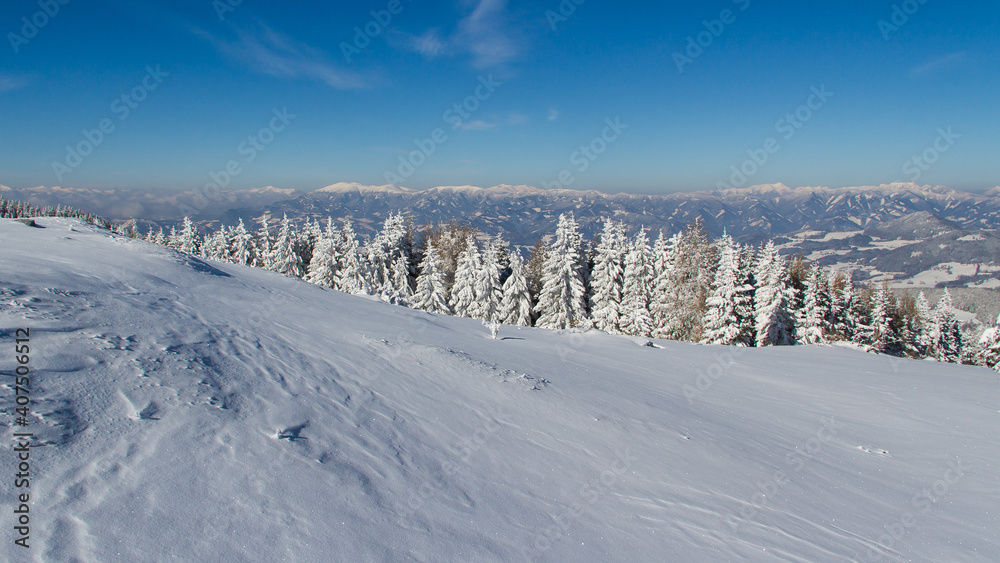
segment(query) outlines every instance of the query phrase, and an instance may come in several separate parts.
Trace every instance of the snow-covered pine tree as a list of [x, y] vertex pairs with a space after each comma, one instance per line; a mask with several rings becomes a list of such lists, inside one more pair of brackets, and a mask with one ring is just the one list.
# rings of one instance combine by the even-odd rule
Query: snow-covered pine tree
[[934, 355], [934, 345], [937, 339], [937, 323], [933, 312], [923, 291], [918, 294], [915, 303], [915, 317], [916, 347], [920, 358]]
[[934, 346], [936, 360], [944, 362], [959, 363], [962, 357], [963, 345], [961, 330], [954, 311], [951, 295], [946, 287], [944, 293], [935, 307], [934, 314], [937, 326], [937, 339]]
[[454, 284], [451, 291], [450, 306], [455, 315], [472, 318], [477, 312], [476, 293], [477, 274], [482, 268], [482, 259], [475, 236], [470, 235], [466, 242], [466, 248], [460, 257], [456, 269]]
[[300, 255], [296, 252], [297, 234], [286, 213], [282, 220], [279, 233], [271, 250], [270, 265], [272, 270], [279, 273], [302, 278], [305, 274]]
[[708, 344], [727, 345], [745, 344], [740, 342], [742, 321], [739, 311], [747, 309], [744, 302], [749, 297], [742, 289], [739, 277], [739, 249], [727, 233], [717, 243], [719, 250], [719, 257], [714, 279], [712, 292], [706, 300], [707, 309], [702, 343]]
[[169, 240], [167, 236], [164, 232], [162, 226], [158, 231], [154, 237], [154, 242], [162, 246], [169, 246]]
[[320, 233], [314, 242], [305, 280], [322, 287], [333, 288], [336, 278], [336, 272], [335, 241], [326, 233]]
[[523, 260], [517, 251], [509, 254], [510, 274], [504, 282], [500, 312], [500, 321], [505, 324], [519, 326], [531, 326], [532, 318], [531, 312], [532, 304]]
[[351, 221], [348, 217], [339, 231], [340, 235], [337, 239], [338, 248], [336, 253], [339, 260], [334, 288], [349, 294], [372, 294], [371, 281], [365, 277], [365, 266], [359, 243]]
[[826, 283], [827, 279], [818, 266], [809, 271], [805, 281], [802, 307], [799, 312], [797, 326], [797, 341], [803, 344], [813, 344], [826, 342], [827, 323], [830, 313], [830, 301]]
[[254, 238], [247, 230], [241, 217], [236, 227], [232, 231], [232, 235], [230, 239], [230, 255], [233, 263], [240, 265], [249, 265], [253, 263], [255, 252]]
[[560, 214], [554, 243], [548, 249], [543, 269], [541, 282], [542, 286], [536, 307], [538, 318], [536, 325], [543, 328], [560, 329], [579, 327], [586, 327], [589, 323], [587, 316], [587, 304], [586, 275], [583, 262], [584, 258], [582, 241], [575, 218], [570, 214]]
[[410, 281], [411, 272], [409, 262], [409, 257], [407, 253], [402, 253], [391, 261], [391, 288], [394, 298], [406, 302], [412, 297], [413, 291]]
[[185, 216], [183, 222], [182, 230], [178, 236], [177, 245], [177, 249], [188, 254], [196, 256], [200, 254], [201, 246], [201, 236], [198, 230], [189, 217]]
[[756, 346], [794, 345], [794, 324], [789, 310], [789, 306], [793, 298], [789, 284], [786, 261], [778, 254], [773, 241], [769, 241], [760, 251], [755, 270], [757, 282], [755, 296]]
[[980, 365], [992, 368], [1000, 373], [1000, 316], [999, 314], [996, 323], [993, 327], [987, 329], [982, 335], [979, 342], [979, 350], [976, 356], [976, 362]]
[[420, 267], [421, 272], [417, 279], [417, 287], [412, 299], [413, 306], [432, 313], [441, 314], [451, 314], [451, 310], [448, 305], [444, 273], [441, 267], [441, 258], [433, 242], [428, 241]]
[[271, 262], [272, 258], [273, 240], [269, 223], [269, 216], [265, 215], [260, 218], [261, 226], [257, 234], [256, 246], [257, 250], [253, 266], [273, 271], [274, 268]]
[[654, 320], [665, 323], [654, 327], [653, 336], [661, 338], [695, 342], [701, 339], [706, 306], [705, 302], [711, 287], [714, 275], [715, 251], [709, 243], [701, 220], [698, 218], [685, 230], [674, 250], [672, 264], [668, 274], [657, 286], [657, 297], [653, 308]]
[[740, 325], [739, 335], [736, 340], [737, 345], [748, 347], [756, 347], [756, 329], [755, 304], [756, 280], [754, 276], [754, 269], [756, 262], [756, 249], [750, 245], [737, 245], [738, 266], [737, 273], [737, 293], [735, 297], [736, 305], [734, 310]]
[[613, 334], [620, 333], [620, 309], [623, 295], [624, 273], [624, 261], [627, 245], [623, 226], [619, 223], [606, 219], [600, 241], [596, 248], [591, 284], [590, 309], [595, 328]]
[[499, 238], [486, 244], [484, 251], [481, 256], [480, 268], [475, 275], [475, 309], [470, 316], [491, 323], [498, 322], [498, 318], [502, 293], [502, 287], [500, 283], [500, 266], [499, 261], [501, 253], [499, 244], [506, 244]]
[[877, 286], [872, 295], [872, 311], [870, 316], [872, 331], [872, 349], [877, 352], [896, 355], [901, 352], [901, 343], [895, 319], [893, 318], [895, 305], [893, 295], [887, 284], [883, 283]]
[[668, 327], [673, 325], [672, 320], [675, 313], [674, 293], [671, 286], [675, 277], [674, 270], [677, 259], [678, 250], [681, 246], [682, 234], [678, 233], [668, 239], [661, 230], [652, 250], [654, 254], [653, 269], [654, 279], [652, 283], [650, 302], [650, 310], [653, 327], [653, 337], [668, 338]]
[[204, 257], [208, 259], [224, 262], [232, 262], [229, 250], [229, 231], [225, 225], [222, 225], [216, 232], [206, 236], [203, 243], [201, 252]]
[[635, 336], [646, 337], [651, 335], [653, 327], [649, 309], [650, 289], [653, 276], [652, 271], [652, 252], [649, 246], [645, 228], [639, 231], [628, 250], [625, 260], [622, 303], [620, 310], [620, 328], [622, 333]]

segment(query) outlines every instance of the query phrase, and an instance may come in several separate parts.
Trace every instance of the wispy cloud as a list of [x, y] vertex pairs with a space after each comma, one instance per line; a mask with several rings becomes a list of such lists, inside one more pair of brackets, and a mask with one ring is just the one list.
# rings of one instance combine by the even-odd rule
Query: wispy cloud
[[473, 12], [459, 22], [455, 41], [473, 55], [473, 64], [480, 69], [498, 65], [508, 62], [520, 53], [519, 46], [512, 36], [507, 8], [507, 0], [480, 0]]
[[551, 108], [548, 115], [547, 120], [551, 122], [551, 121], [555, 121], [559, 119], [560, 113], [558, 109], [556, 108]]
[[356, 72], [343, 69], [331, 63], [324, 52], [274, 30], [262, 23], [250, 28], [234, 28], [236, 37], [232, 40], [222, 39], [198, 28], [191, 30], [197, 35], [207, 40], [220, 52], [258, 71], [272, 76], [288, 78], [305, 78], [319, 81], [333, 88], [343, 90], [367, 88], [369, 84], [365, 78]]
[[494, 115], [487, 119], [474, 120], [465, 122], [460, 125], [461, 129], [469, 131], [488, 131], [497, 129], [503, 127], [512, 127], [524, 125], [530, 123], [530, 118], [525, 114], [517, 112], [511, 112], [504, 116], [498, 116]]
[[966, 59], [967, 52], [963, 51], [946, 55], [929, 61], [912, 69], [911, 74], [912, 77], [921, 77], [936, 73], [936, 72], [956, 67], [964, 63]]
[[441, 56], [453, 56], [465, 54], [471, 56], [473, 66], [482, 69], [499, 66], [512, 60], [524, 51], [521, 41], [511, 23], [511, 17], [507, 8], [507, 0], [477, 0], [471, 12], [457, 22], [454, 32], [447, 36], [442, 36], [440, 29], [435, 28], [418, 35], [411, 34], [400, 31], [394, 31], [388, 36], [391, 44], [433, 58]]
[[28, 85], [30, 81], [28, 77], [22, 76], [13, 76], [2, 74], [0, 74], [0, 93], [2, 93], [17, 90], [23, 88]]
[[462, 124], [461, 128], [465, 130], [474, 131], [482, 131], [495, 129], [497, 126], [497, 122], [488, 122], [481, 120], [473, 120]]
[[443, 53], [445, 49], [445, 43], [440, 36], [440, 30], [436, 28], [428, 31], [421, 35], [412, 37], [412, 49], [428, 57], [434, 57]]

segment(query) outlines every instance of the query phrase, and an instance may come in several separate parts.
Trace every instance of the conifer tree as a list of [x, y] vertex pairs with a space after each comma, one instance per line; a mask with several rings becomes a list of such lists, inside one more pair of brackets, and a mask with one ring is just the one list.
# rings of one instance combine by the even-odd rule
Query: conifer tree
[[306, 281], [327, 288], [332, 288], [336, 280], [336, 259], [334, 255], [335, 249], [335, 241], [325, 234], [320, 234], [314, 243], [310, 261], [307, 270]]
[[915, 303], [915, 319], [916, 345], [917, 351], [920, 357], [926, 357], [934, 354], [934, 345], [937, 339], [937, 323], [928, 301], [923, 291], [918, 294]]
[[718, 264], [716, 268], [712, 292], [706, 301], [707, 309], [704, 332], [702, 342], [708, 344], [728, 345], [743, 344], [740, 340], [743, 321], [740, 317], [740, 309], [745, 310], [744, 303], [748, 296], [742, 289], [739, 277], [739, 250], [730, 236], [726, 233], [718, 243], [720, 249]]
[[269, 216], [265, 215], [260, 218], [261, 227], [258, 232], [256, 245], [257, 251], [253, 266], [269, 270], [275, 270], [271, 262], [272, 258], [272, 253], [273, 241], [269, 223]]
[[428, 242], [420, 266], [421, 272], [417, 279], [417, 287], [412, 299], [413, 305], [418, 308], [435, 314], [451, 314], [451, 310], [448, 306], [444, 274], [441, 268], [441, 261], [439, 253], [432, 242]]
[[936, 360], [944, 362], [960, 363], [963, 350], [963, 342], [959, 323], [955, 315], [950, 293], [946, 287], [944, 293], [938, 302], [934, 311], [937, 327], [937, 337], [934, 347]]
[[270, 265], [272, 270], [279, 273], [302, 278], [305, 273], [301, 257], [296, 251], [297, 234], [286, 214], [283, 218], [279, 233], [271, 250]]
[[493, 324], [498, 321], [499, 312], [502, 295], [502, 287], [500, 283], [500, 266], [499, 262], [502, 251], [500, 245], [505, 243], [499, 238], [488, 243], [481, 255], [480, 269], [475, 273], [475, 307], [471, 316]]
[[575, 220], [572, 214], [562, 214], [559, 219], [555, 240], [546, 253], [541, 282], [542, 286], [536, 307], [538, 317], [537, 326], [545, 328], [562, 329], [587, 326], [589, 322], [586, 309], [587, 303], [586, 278], [582, 240]]
[[883, 283], [876, 287], [872, 295], [872, 311], [871, 315], [872, 337], [872, 348], [878, 352], [897, 355], [901, 349], [901, 342], [896, 321], [893, 317], [894, 311], [894, 299], [892, 293], [887, 284]]
[[230, 255], [233, 263], [240, 265], [249, 265], [253, 263], [255, 251], [253, 237], [247, 230], [242, 219], [239, 219], [238, 225], [232, 231], [232, 236], [230, 240]]
[[372, 294], [371, 282], [365, 276], [365, 267], [359, 244], [350, 218], [344, 220], [344, 224], [336, 240], [338, 247], [336, 253], [339, 261], [336, 275], [334, 288], [350, 294]]
[[988, 329], [983, 333], [979, 342], [979, 350], [976, 355], [976, 362], [980, 365], [992, 368], [1000, 373], [1000, 316], [999, 314], [995, 326]]
[[185, 216], [183, 222], [181, 231], [178, 236], [177, 249], [188, 254], [196, 256], [200, 254], [201, 246], [201, 236], [198, 230], [189, 217]]
[[460, 257], [457, 266], [454, 284], [451, 292], [450, 305], [455, 315], [472, 318], [477, 312], [476, 301], [476, 289], [477, 273], [482, 269], [482, 260], [478, 245], [474, 236], [469, 236], [466, 242], [466, 248]]
[[647, 337], [651, 335], [653, 327], [649, 309], [649, 295], [652, 278], [652, 255], [645, 229], [641, 229], [629, 249], [625, 261], [622, 304], [621, 309], [620, 326], [622, 333], [636, 336]]
[[620, 333], [620, 310], [623, 296], [624, 278], [624, 262], [627, 245], [623, 226], [610, 220], [605, 220], [600, 242], [597, 246], [591, 284], [590, 307], [596, 329], [615, 334]]
[[758, 283], [755, 293], [755, 311], [757, 338], [757, 346], [789, 345], [794, 344], [793, 332], [794, 328], [789, 306], [793, 299], [785, 261], [779, 255], [772, 242], [767, 243], [760, 253], [755, 270], [755, 277]]
[[531, 326], [532, 320], [532, 304], [523, 262], [521, 255], [517, 252], [512, 252], [509, 257], [511, 271], [504, 284], [499, 318], [502, 323], [517, 326]]
[[686, 229], [673, 248], [672, 267], [657, 284], [653, 310], [655, 325], [653, 335], [660, 338], [695, 342], [701, 339], [706, 308], [705, 302], [713, 281], [714, 251], [709, 244], [700, 217]]

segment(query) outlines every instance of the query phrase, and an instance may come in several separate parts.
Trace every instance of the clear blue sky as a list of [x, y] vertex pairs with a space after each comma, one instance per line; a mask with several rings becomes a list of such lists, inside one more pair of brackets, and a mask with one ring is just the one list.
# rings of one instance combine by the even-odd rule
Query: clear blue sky
[[[0, 47], [0, 184], [21, 187], [42, 185], [191, 189], [203, 186], [232, 162], [239, 167], [228, 189], [270, 185], [307, 190], [342, 181], [384, 185], [389, 170], [406, 186], [524, 184], [553, 186], [564, 169], [574, 188], [655, 193], [712, 188], [733, 181], [733, 166], [753, 172], [742, 182], [840, 186], [911, 180], [975, 191], [1000, 184], [1000, 9], [995, 0], [951, 2], [941, 0], [814, 2], [727, 0], [700, 2], [562, 2], [567, 16], [554, 18], [561, 1], [448, 0], [441, 2], [400, 0], [386, 26], [371, 24], [368, 46], [354, 38], [390, 1], [276, 3], [253, 0], [146, 1], [9, 0], [0, 9], [4, 43]], [[65, 147], [87, 149], [103, 122], [108, 131], [91, 153], [76, 160]], [[791, 128], [781, 119], [798, 110], [809, 119]], [[476, 110], [463, 117], [447, 111], [463, 101]], [[400, 177], [400, 156], [420, 164]], [[608, 118], [628, 126], [619, 132], [606, 125]], [[428, 156], [408, 154], [422, 141]], [[933, 165], [909, 161], [926, 152]], [[813, 88], [834, 94], [824, 100], [813, 95]], [[603, 154], [577, 153], [586, 144]], [[758, 167], [748, 151], [768, 160]], [[685, 51], [699, 35], [703, 46]], [[296, 117], [275, 118], [284, 109]]]

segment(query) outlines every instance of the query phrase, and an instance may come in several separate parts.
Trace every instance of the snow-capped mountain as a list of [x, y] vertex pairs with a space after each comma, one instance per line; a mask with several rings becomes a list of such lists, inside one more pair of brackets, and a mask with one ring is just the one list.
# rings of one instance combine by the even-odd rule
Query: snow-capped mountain
[[[9, 348], [0, 358], [5, 381], [0, 423], [9, 445], [15, 432], [32, 432], [30, 491], [17, 489], [13, 478], [0, 479], [0, 495], [30, 494], [30, 550], [14, 545], [9, 508], [5, 559], [68, 561], [234, 560], [273, 561], [557, 561], [882, 560], [890, 558], [936, 561], [1000, 559], [993, 492], [1000, 488], [1000, 443], [995, 438], [997, 373], [981, 368], [896, 359], [839, 347], [725, 348], [582, 333], [504, 327], [495, 341], [477, 321], [433, 315], [331, 291], [269, 272], [198, 259], [67, 219], [39, 219], [37, 227], [0, 219], [0, 341]], [[27, 427], [15, 425], [14, 340], [20, 328], [30, 331], [30, 407]], [[9, 478], [15, 474], [15, 455], [4, 455], [0, 467]]]
[[[970, 230], [1000, 229], [1000, 193], [975, 194], [942, 188], [903, 184], [842, 188], [806, 187], [793, 189], [779, 184], [721, 191], [689, 192], [660, 195], [615, 194], [593, 191], [549, 190], [526, 186], [451, 186], [420, 190], [391, 186], [368, 186], [356, 183], [339, 183], [310, 192], [271, 188], [203, 194], [38, 188], [8, 191], [9, 196], [40, 205], [69, 205], [114, 219], [140, 218], [161, 222], [176, 222], [186, 214], [204, 222], [287, 213], [292, 219], [319, 216], [351, 216], [365, 224], [376, 225], [390, 213], [402, 210], [410, 214], [416, 224], [451, 220], [466, 221], [486, 232], [502, 232], [519, 244], [531, 244], [539, 234], [552, 232], [559, 213], [573, 211], [585, 232], [596, 233], [604, 216], [626, 222], [633, 230], [641, 227], [676, 232], [700, 215], [711, 233], [721, 234], [724, 229], [738, 239], [763, 239], [809, 230], [830, 232], [860, 230], [918, 213]], [[120, 213], [121, 209], [141, 209], [140, 213]]]

